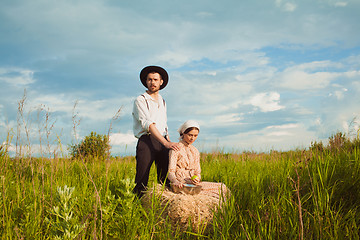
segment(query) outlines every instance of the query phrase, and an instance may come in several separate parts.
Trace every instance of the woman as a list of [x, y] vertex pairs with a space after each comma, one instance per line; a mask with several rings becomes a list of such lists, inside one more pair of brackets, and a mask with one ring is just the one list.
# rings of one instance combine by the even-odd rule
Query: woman
[[169, 170], [168, 179], [170, 180], [171, 184], [181, 188], [186, 184], [193, 184], [202, 186], [201, 193], [220, 199], [220, 194], [223, 194], [224, 200], [226, 196], [228, 191], [226, 186], [222, 183], [208, 182], [201, 182], [200, 152], [192, 145], [194, 143], [198, 136], [200, 128], [199, 124], [196, 121], [190, 120], [184, 123], [178, 130], [180, 135], [180, 139], [179, 146], [180, 150], [176, 151], [174, 150], [170, 150]]

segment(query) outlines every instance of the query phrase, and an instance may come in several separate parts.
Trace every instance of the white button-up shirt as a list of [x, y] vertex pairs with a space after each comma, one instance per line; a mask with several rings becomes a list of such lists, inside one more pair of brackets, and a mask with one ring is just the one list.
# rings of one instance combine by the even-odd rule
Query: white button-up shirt
[[137, 97], [134, 103], [132, 115], [133, 117], [133, 129], [135, 137], [139, 138], [143, 135], [149, 133], [149, 128], [152, 123], [155, 123], [157, 129], [163, 136], [167, 135], [167, 114], [165, 102], [159, 93], [157, 101], [152, 98], [149, 94], [145, 92], [145, 93]]

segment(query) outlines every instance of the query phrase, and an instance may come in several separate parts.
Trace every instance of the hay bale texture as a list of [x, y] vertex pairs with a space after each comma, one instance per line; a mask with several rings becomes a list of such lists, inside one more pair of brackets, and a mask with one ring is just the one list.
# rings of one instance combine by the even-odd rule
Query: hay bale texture
[[156, 184], [153, 188], [148, 189], [142, 198], [143, 206], [147, 209], [152, 210], [152, 206], [154, 206], [153, 201], [159, 201], [157, 210], [163, 219], [169, 218], [173, 227], [182, 230], [186, 230], [190, 223], [192, 229], [197, 232], [208, 231], [211, 227], [214, 211], [216, 211], [219, 206], [219, 199], [205, 194], [201, 192], [199, 194], [193, 195], [172, 192], [160, 184]]

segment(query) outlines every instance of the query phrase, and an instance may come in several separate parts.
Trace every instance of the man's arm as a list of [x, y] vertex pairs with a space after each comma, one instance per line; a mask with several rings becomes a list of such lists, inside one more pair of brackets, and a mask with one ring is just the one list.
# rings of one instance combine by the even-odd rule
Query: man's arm
[[179, 150], [178, 143], [170, 142], [164, 138], [165, 137], [161, 135], [157, 129], [154, 122], [149, 127], [149, 132], [162, 144], [163, 144], [166, 148], [175, 150]]

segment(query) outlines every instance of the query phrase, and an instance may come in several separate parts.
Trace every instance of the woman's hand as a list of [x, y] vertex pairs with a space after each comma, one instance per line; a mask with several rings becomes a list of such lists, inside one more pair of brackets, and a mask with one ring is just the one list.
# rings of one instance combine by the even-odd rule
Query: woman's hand
[[183, 188], [184, 184], [178, 181], [171, 184], [173, 184], [173, 185], [178, 187], [179, 189]]
[[191, 180], [194, 185], [198, 185], [200, 183], [200, 179], [197, 175], [193, 175], [191, 179]]

